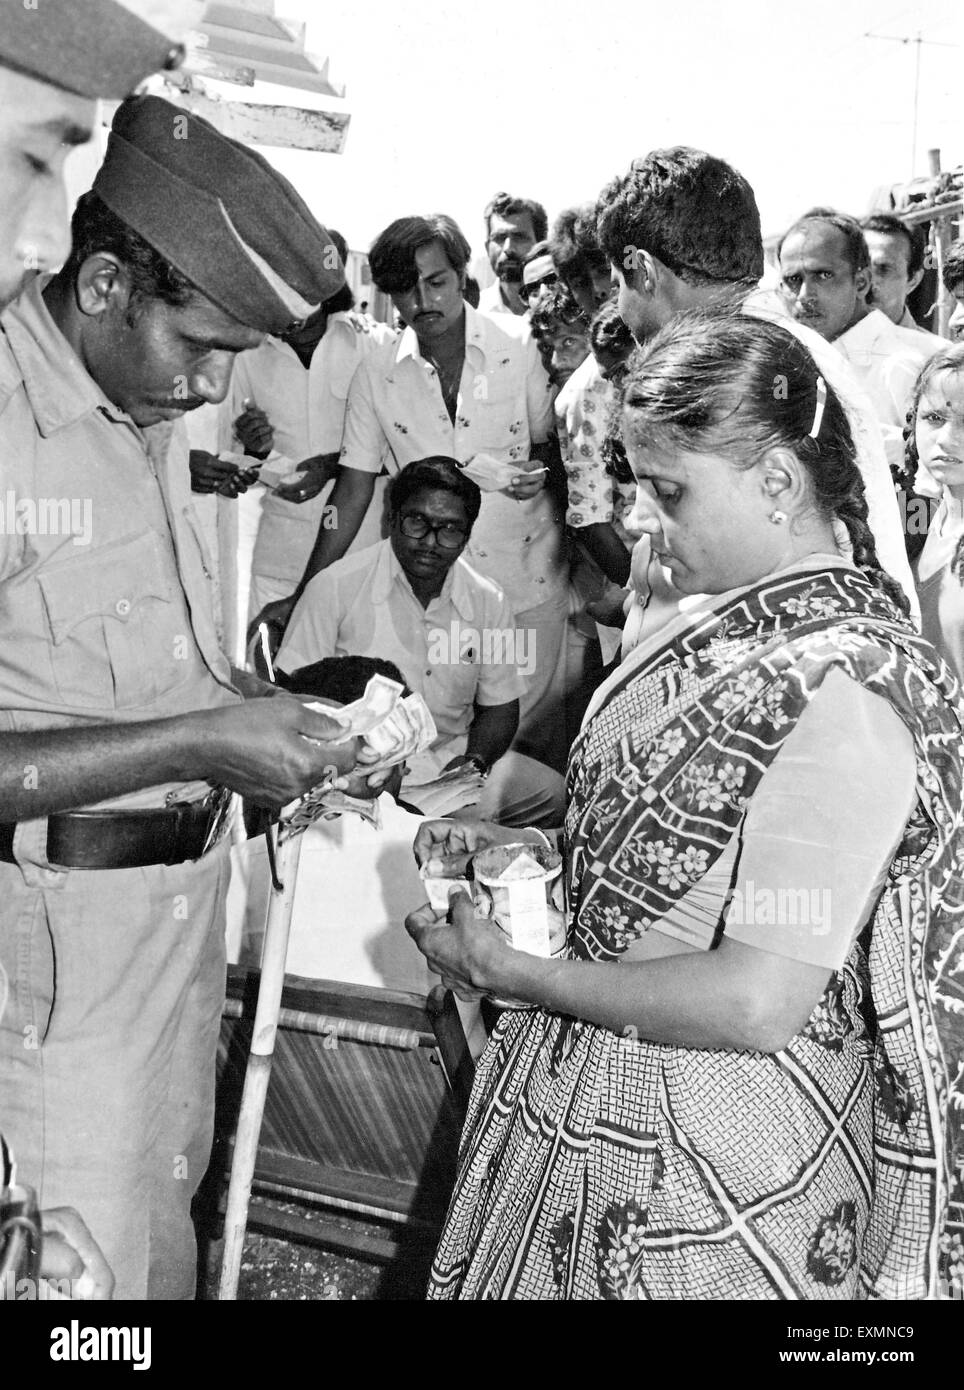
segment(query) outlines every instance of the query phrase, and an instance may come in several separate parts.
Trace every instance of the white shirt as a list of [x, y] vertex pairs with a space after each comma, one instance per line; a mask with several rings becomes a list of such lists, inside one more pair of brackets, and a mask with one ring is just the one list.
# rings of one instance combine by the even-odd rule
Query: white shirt
[[[357, 328], [358, 314], [337, 313], [329, 319], [325, 334], [315, 347], [307, 371], [293, 348], [278, 338], [268, 337], [260, 347], [238, 356], [232, 394], [232, 423], [248, 397], [267, 414], [274, 431], [274, 448], [295, 462], [317, 454], [337, 453], [341, 449], [349, 387], [359, 362], [383, 344], [395, 342], [395, 331], [384, 324], [368, 321], [366, 332]], [[303, 504], [286, 501], [269, 492], [264, 498], [252, 566], [253, 574], [292, 582], [292, 589], [301, 578], [321, 522], [330, 487]], [[363, 530], [353, 543], [353, 549], [363, 548], [378, 537]]]
[[[445, 455], [466, 463], [479, 451], [507, 464], [528, 460], [532, 444], [546, 441], [552, 426], [552, 405], [548, 380], [529, 327], [522, 318], [507, 313], [496, 320], [465, 306], [465, 354], [454, 425], [446, 410], [436, 371], [420, 352], [415, 331], [408, 327], [397, 342], [379, 348], [361, 363], [350, 387], [341, 462], [344, 467], [378, 474], [383, 460], [392, 475], [413, 461], [433, 455]], [[496, 580], [516, 614], [537, 606], [566, 590], [568, 571], [564, 547], [563, 518], [546, 490], [521, 502], [501, 492], [487, 492], [466, 553], [474, 568]]]
[[481, 291], [478, 309], [479, 313], [492, 314], [509, 314], [513, 312], [506, 303], [502, 295], [501, 282], [497, 280], [493, 284]]
[[903, 466], [904, 452], [903, 431], [915, 383], [922, 367], [944, 345], [940, 338], [896, 325], [879, 310], [875, 309], [836, 339], [833, 345], [847, 361], [858, 383], [869, 399], [882, 429], [888, 463], [899, 468]]
[[513, 616], [502, 592], [459, 557], [448, 572], [440, 594], [425, 607], [416, 598], [388, 539], [335, 563], [313, 577], [295, 609], [277, 658], [278, 666], [289, 674], [324, 657], [355, 654], [387, 658], [398, 666], [410, 688], [424, 696], [439, 734], [429, 751], [409, 760], [409, 781], [414, 784], [433, 780], [451, 759], [465, 752], [475, 704], [494, 707], [520, 698], [525, 688], [517, 666], [504, 658], [516, 652], [515, 636], [505, 645], [493, 635], [513, 632]]
[[[869, 527], [874, 537], [877, 555], [883, 569], [899, 582], [910, 602], [912, 618], [919, 619], [919, 607], [913, 578], [907, 557], [902, 519], [896, 495], [883, 431], [876, 408], [851, 365], [841, 361], [842, 354], [837, 349], [840, 339], [831, 344], [813, 330], [791, 318], [777, 297], [765, 293], [753, 296], [743, 305], [746, 312], [778, 324], [794, 334], [810, 353], [818, 369], [840, 399], [846, 411], [856, 450], [856, 461], [864, 482]], [[849, 555], [849, 544], [842, 526], [838, 524], [836, 537], [842, 553]], [[925, 335], [906, 335], [916, 337], [926, 344]]]

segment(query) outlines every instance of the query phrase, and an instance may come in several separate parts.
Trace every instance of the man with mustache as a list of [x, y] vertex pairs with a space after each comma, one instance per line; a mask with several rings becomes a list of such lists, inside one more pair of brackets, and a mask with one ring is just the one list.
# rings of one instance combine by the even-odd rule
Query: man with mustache
[[194, 1240], [189, 1204], [206, 1167], [212, 1132], [214, 1064], [224, 986], [224, 907], [228, 862], [224, 832], [232, 790], [274, 807], [354, 764], [355, 747], [339, 724], [231, 669], [222, 652], [214, 614], [211, 568], [191, 502], [184, 412], [226, 396], [234, 356], [307, 316], [344, 278], [325, 269], [330, 240], [292, 189], [263, 159], [167, 101], [148, 96], [126, 100], [115, 115], [105, 162], [74, 214], [72, 252], [58, 275], [36, 276], [0, 318], [0, 448], [7, 492], [36, 505], [77, 496], [88, 502], [93, 527], [84, 539], [55, 526], [0, 531], [0, 959], [12, 986], [0, 1033], [0, 1109], [8, 1139], [45, 1202], [79, 1207], [115, 1273], [118, 1298], [191, 1298], [194, 1291]]
[[548, 225], [546, 211], [540, 203], [501, 192], [495, 195], [485, 209], [486, 247], [491, 266], [497, 278], [496, 283], [483, 291], [480, 297], [479, 310], [485, 313], [525, 314], [528, 306], [521, 292], [523, 263], [534, 246], [546, 238]]
[[919, 370], [941, 346], [941, 339], [895, 325], [873, 302], [870, 254], [861, 227], [853, 218], [830, 209], [816, 208], [807, 213], [787, 232], [778, 247], [781, 277], [781, 290], [793, 320], [823, 336], [847, 360], [854, 375], [871, 402], [883, 434], [888, 463], [899, 471], [903, 464], [903, 430]]
[[[15, 297], [27, 275], [59, 265], [69, 253], [69, 222], [63, 174], [68, 154], [91, 138], [97, 97], [126, 97], [151, 71], [177, 67], [184, 50], [180, 42], [191, 25], [201, 21], [204, 0], [92, 0], [82, 8], [73, 0], [45, 0], [42, 15], [34, 5], [8, 4], [0, 9], [0, 180], [5, 194], [0, 210], [0, 311]], [[71, 1208], [46, 1208], [41, 1215], [43, 1230], [41, 1276], [70, 1279], [79, 1296], [110, 1298], [114, 1277], [82, 1218]], [[0, 1207], [4, 1189], [12, 1180], [12, 1159], [0, 1133]], [[5, 1010], [7, 979], [0, 961], [0, 1017]], [[27, 1182], [39, 1182], [41, 1174], [24, 1170]]]

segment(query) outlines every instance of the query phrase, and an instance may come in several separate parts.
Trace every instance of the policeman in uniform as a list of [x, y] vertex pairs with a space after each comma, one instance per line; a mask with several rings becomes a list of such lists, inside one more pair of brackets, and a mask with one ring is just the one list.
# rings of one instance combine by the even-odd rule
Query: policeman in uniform
[[80, 1208], [116, 1275], [117, 1298], [190, 1298], [196, 1273], [190, 1203], [207, 1163], [212, 1131], [214, 1062], [224, 981], [223, 910], [228, 868], [224, 826], [230, 790], [275, 807], [354, 765], [356, 747], [332, 721], [230, 667], [220, 649], [212, 613], [211, 566], [192, 506], [183, 413], [227, 394], [234, 355], [308, 317], [344, 280], [327, 236], [290, 185], [257, 154], [220, 135], [207, 123], [156, 97], [138, 97], [120, 106], [95, 186], [75, 210], [71, 258], [57, 276], [37, 276], [0, 318], [0, 450], [5, 470], [0, 556], [0, 959], [10, 980], [10, 1000], [0, 1027], [0, 1115], [9, 1141], [44, 1204]]
[[[151, 72], [176, 66], [184, 52], [180, 39], [202, 18], [205, 0], [88, 0], [82, 7], [73, 0], [46, 0], [42, 8], [5, 0], [0, 9], [0, 166], [5, 197], [0, 208], [0, 310], [16, 295], [26, 270], [40, 270], [61, 264], [69, 250], [69, 220], [62, 175], [67, 153], [91, 137], [96, 97], [125, 97]], [[47, 1278], [70, 1281], [77, 1297], [110, 1298], [114, 1278], [81, 1216], [70, 1207], [42, 1211], [43, 1241], [40, 1270]], [[0, 1229], [5, 1223], [4, 1193], [13, 1181], [13, 1159], [0, 1134]], [[0, 1017], [5, 1010], [8, 983], [0, 963]], [[0, 1248], [0, 1267], [9, 1270]], [[0, 1297], [11, 1296], [4, 1283]]]

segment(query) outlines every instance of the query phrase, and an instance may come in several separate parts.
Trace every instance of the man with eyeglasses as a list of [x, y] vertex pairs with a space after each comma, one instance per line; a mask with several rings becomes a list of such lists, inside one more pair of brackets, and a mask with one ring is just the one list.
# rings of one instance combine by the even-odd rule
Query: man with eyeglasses
[[412, 760], [401, 791], [435, 781], [442, 773], [468, 764], [486, 777], [474, 814], [509, 825], [560, 825], [565, 804], [562, 776], [535, 760], [510, 750], [519, 721], [519, 702], [525, 686], [520, 672], [533, 660], [532, 633], [518, 627], [503, 592], [461, 558], [482, 503], [481, 492], [452, 458], [435, 456], [412, 462], [393, 478], [388, 491], [389, 539], [339, 560], [313, 577], [295, 608], [277, 659], [278, 668], [288, 673], [329, 656], [376, 656], [396, 663], [411, 689], [423, 695], [439, 732], [430, 750]]

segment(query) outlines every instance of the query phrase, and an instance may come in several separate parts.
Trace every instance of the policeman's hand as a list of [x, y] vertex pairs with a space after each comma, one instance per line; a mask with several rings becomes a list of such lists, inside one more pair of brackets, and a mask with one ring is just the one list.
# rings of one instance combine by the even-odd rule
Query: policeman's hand
[[234, 420], [234, 433], [247, 454], [262, 460], [266, 458], [273, 448], [274, 432], [266, 413], [255, 405], [246, 403], [243, 412]]
[[113, 1296], [114, 1276], [103, 1254], [80, 1215], [72, 1208], [45, 1209], [40, 1215], [43, 1234], [41, 1254], [41, 1277], [50, 1280], [70, 1280], [72, 1297], [76, 1299], [108, 1300]]
[[257, 475], [245, 470], [239, 470], [235, 463], [221, 459], [215, 455], [203, 450], [190, 450], [190, 461], [191, 486], [193, 491], [199, 493], [219, 493], [224, 496], [235, 497], [244, 492]]
[[261, 624], [265, 624], [268, 629], [269, 646], [273, 657], [280, 646], [295, 603], [294, 595], [268, 603], [258, 614], [249, 625], [247, 632], [247, 641], [249, 645], [258, 635], [258, 630]]
[[293, 696], [284, 694], [268, 698], [249, 699], [237, 705], [196, 713], [190, 716], [201, 773], [209, 781], [222, 783], [260, 806], [282, 807], [325, 779], [340, 786], [357, 761], [358, 739], [346, 736], [342, 724], [309, 708]]

